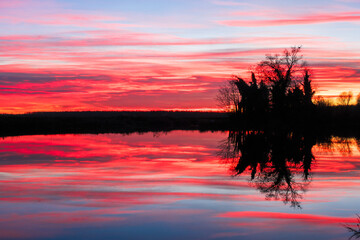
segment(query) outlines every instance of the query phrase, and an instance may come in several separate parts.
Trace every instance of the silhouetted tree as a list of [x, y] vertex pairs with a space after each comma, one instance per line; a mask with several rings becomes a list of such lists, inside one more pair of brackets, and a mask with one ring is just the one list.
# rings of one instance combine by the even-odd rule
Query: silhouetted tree
[[360, 106], [360, 92], [357, 97], [357, 106]]
[[[309, 79], [310, 75], [304, 61], [302, 61], [302, 56], [298, 56], [301, 50], [301, 47], [293, 47], [289, 50], [285, 49], [282, 55], [277, 54], [273, 55], [267, 55], [265, 60], [260, 62], [257, 67], [257, 71], [261, 79], [268, 82], [270, 86], [271, 100], [271, 104], [274, 111], [282, 111], [286, 108], [287, 100], [287, 95], [291, 89], [297, 87], [302, 78], [307, 81], [305, 85], [307, 93], [313, 92], [307, 88], [311, 88], [311, 82]], [[307, 94], [308, 97], [312, 96], [311, 94]]]
[[339, 105], [345, 106], [349, 106], [352, 98], [353, 97], [353, 93], [350, 91], [348, 92], [342, 92], [338, 97], [338, 101]]
[[238, 91], [234, 81], [227, 81], [218, 91], [218, 93], [216, 97], [220, 107], [224, 108], [226, 111], [238, 113], [239, 111], [240, 95]]
[[239, 111], [242, 115], [246, 117], [247, 120], [257, 122], [260, 117], [264, 118], [268, 110], [269, 102], [269, 92], [267, 87], [262, 80], [260, 83], [258, 83], [254, 73], [251, 73], [252, 79], [251, 83], [246, 83], [243, 79], [237, 76], [233, 82], [237, 86], [239, 93], [241, 97], [241, 100], [239, 104]]
[[302, 84], [303, 85], [304, 97], [304, 103], [307, 105], [312, 105], [312, 99], [315, 93], [315, 92], [312, 88], [311, 83], [309, 69], [305, 68], [304, 71], [304, 80]]
[[[311, 85], [310, 72], [302, 58], [299, 54], [301, 47], [294, 47], [289, 50], [285, 49], [282, 55], [266, 55], [266, 58], [257, 65], [254, 72], [251, 73], [251, 81], [247, 82], [239, 76], [235, 76], [233, 83], [237, 88], [239, 93], [239, 100], [238, 111], [243, 120], [249, 123], [256, 124], [262, 122], [270, 116], [287, 121], [291, 119], [303, 119], [309, 114], [304, 114], [309, 111], [313, 105], [312, 100], [314, 93]], [[221, 95], [220, 100], [229, 98], [229, 91], [221, 90]]]

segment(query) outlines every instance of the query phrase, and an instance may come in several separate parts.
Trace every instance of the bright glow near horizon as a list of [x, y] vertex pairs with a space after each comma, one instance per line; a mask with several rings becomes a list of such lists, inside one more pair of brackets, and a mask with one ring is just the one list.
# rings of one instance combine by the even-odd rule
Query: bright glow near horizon
[[15, 113], [35, 111], [108, 110], [138, 110], [172, 109], [207, 110], [216, 109], [215, 95], [220, 84], [236, 73], [248, 78], [251, 65], [261, 60], [268, 53], [280, 53], [282, 49], [297, 45], [303, 45], [303, 55], [313, 70], [313, 80], [318, 95], [336, 96], [343, 91], [352, 91], [355, 96], [360, 92], [360, 2], [356, 0], [307, 0], [299, 2], [278, 0], [274, 1], [176, 0], [139, 0], [135, 1], [109, 0], [51, 0], [47, 1], [33, 0], [0, 1], [0, 112]]

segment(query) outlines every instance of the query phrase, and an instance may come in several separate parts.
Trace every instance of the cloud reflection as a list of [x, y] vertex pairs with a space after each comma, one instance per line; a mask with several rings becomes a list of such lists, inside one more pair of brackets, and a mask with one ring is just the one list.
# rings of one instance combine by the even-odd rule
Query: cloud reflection
[[[248, 176], [230, 177], [229, 166], [222, 163], [217, 155], [219, 141], [226, 137], [227, 133], [205, 133], [177, 131], [154, 136], [150, 133], [141, 135], [133, 134], [128, 136], [116, 134], [92, 135], [66, 135], [10, 137], [0, 141], [0, 164], [1, 168], [0, 181], [0, 219], [2, 223], [0, 230], [5, 238], [21, 239], [27, 237], [34, 239], [45, 239], [57, 237], [65, 240], [69, 236], [86, 236], [92, 232], [95, 236], [99, 236], [95, 229], [108, 229], [103, 237], [114, 238], [125, 237], [139, 239], [155, 230], [159, 235], [159, 239], [165, 239], [177, 233], [182, 237], [205, 239], [212, 237], [221, 238], [254, 235], [254, 239], [262, 239], [253, 232], [255, 225], [263, 226], [263, 231], [271, 236], [278, 234], [279, 229], [273, 227], [273, 222], [281, 222], [281, 226], [286, 225], [294, 233], [310, 227], [316, 232], [331, 231], [341, 236], [343, 228], [333, 228], [340, 223], [351, 223], [358, 199], [358, 171], [360, 167], [359, 152], [355, 140], [349, 140], [345, 143], [334, 138], [332, 147], [317, 145], [313, 147], [312, 152], [316, 159], [311, 168], [313, 180], [302, 200], [303, 212], [296, 212], [284, 207], [281, 201], [267, 201], [248, 182]], [[351, 156], [341, 154], [343, 144], [350, 144]], [[143, 235], [131, 231], [131, 229], [142, 229]], [[168, 232], [160, 230], [163, 225], [172, 230]], [[295, 166], [287, 165], [293, 172]], [[295, 172], [301, 175], [305, 172]]]

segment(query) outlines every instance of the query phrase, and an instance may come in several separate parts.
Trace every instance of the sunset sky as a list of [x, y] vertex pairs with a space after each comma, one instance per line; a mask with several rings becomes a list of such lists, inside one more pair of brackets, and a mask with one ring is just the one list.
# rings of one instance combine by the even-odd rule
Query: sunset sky
[[219, 86], [234, 75], [248, 77], [250, 67], [270, 53], [278, 53], [291, 46], [303, 46], [302, 53], [313, 70], [313, 82], [318, 95], [333, 97], [344, 91], [352, 91], [356, 97], [360, 90], [360, 0], [304, 0], [300, 1], [260, 0], [233, 1], [216, 0], [39, 0], [0, 0], [0, 113], [19, 113], [37, 111], [108, 110], [163, 110], [168, 109], [213, 110], [217, 108], [215, 97]]

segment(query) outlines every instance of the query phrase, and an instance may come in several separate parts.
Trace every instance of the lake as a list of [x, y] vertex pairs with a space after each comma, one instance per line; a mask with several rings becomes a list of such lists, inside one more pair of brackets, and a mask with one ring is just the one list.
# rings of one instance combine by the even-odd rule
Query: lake
[[0, 239], [328, 239], [347, 239], [352, 235], [344, 226], [354, 226], [360, 213], [360, 141], [353, 138], [332, 137], [325, 140], [308, 140], [303, 136], [295, 137], [291, 134], [281, 138], [253, 133], [240, 134], [223, 132], [172, 131], [167, 133], [79, 135], [57, 135], [8, 137], [0, 140]]

